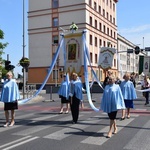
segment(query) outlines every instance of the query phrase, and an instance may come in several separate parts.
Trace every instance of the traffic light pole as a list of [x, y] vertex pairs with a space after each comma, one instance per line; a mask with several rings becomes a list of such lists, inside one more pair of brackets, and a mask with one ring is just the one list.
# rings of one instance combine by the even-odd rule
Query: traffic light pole
[[[25, 19], [24, 21], [25, 15], [24, 16], [25, 13], [24, 8], [25, 4], [24, 6], [24, 0], [23, 1], [23, 59], [25, 56], [25, 33], [24, 35], [25, 31], [25, 26], [24, 28], [25, 24]], [[26, 83], [26, 79], [25, 72], [26, 74], [25, 69], [23, 66], [23, 100], [25, 97], [25, 91]]]

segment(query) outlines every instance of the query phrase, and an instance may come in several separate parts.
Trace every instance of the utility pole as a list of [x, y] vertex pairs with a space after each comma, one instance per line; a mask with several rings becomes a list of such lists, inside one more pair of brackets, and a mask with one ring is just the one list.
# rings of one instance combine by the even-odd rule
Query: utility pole
[[[25, 4], [24, 0], [23, 1], [23, 59], [25, 56], [25, 9], [24, 11]], [[25, 67], [23, 67], [23, 68], [23, 100], [25, 97], [25, 93], [26, 81], [26, 77], [25, 74], [26, 76]]]

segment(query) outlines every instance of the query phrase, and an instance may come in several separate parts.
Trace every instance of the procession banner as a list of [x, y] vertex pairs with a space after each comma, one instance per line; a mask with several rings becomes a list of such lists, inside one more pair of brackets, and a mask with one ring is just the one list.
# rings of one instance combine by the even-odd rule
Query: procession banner
[[111, 68], [113, 63], [114, 54], [116, 53], [116, 49], [107, 47], [102, 47], [100, 51], [99, 57], [99, 61], [98, 66], [103, 69], [106, 70]]
[[149, 74], [150, 66], [150, 57], [148, 56], [144, 56], [143, 70], [144, 74], [147, 75]]
[[66, 51], [66, 64], [65, 69], [67, 70], [64, 70], [70, 74], [74, 72], [78, 74], [82, 73], [81, 72], [82, 63], [83, 59], [83, 53], [82, 48], [83, 50], [82, 41], [82, 32], [78, 33], [71, 33], [64, 36], [66, 48], [65, 47]]

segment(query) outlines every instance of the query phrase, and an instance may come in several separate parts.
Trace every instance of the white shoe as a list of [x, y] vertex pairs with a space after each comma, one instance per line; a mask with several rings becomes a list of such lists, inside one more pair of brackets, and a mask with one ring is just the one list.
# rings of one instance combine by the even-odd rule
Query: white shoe
[[8, 127], [9, 125], [9, 123], [5, 123], [7, 124], [3, 125], [3, 127]]

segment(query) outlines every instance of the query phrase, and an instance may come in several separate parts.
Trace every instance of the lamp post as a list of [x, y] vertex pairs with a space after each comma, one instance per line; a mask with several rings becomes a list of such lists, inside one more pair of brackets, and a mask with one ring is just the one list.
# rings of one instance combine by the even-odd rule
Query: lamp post
[[[23, 0], [23, 59], [25, 56], [25, 8], [24, 10], [25, 5], [25, 1]], [[23, 66], [23, 99], [25, 98], [25, 94], [26, 80], [25, 73], [25, 69]]]

